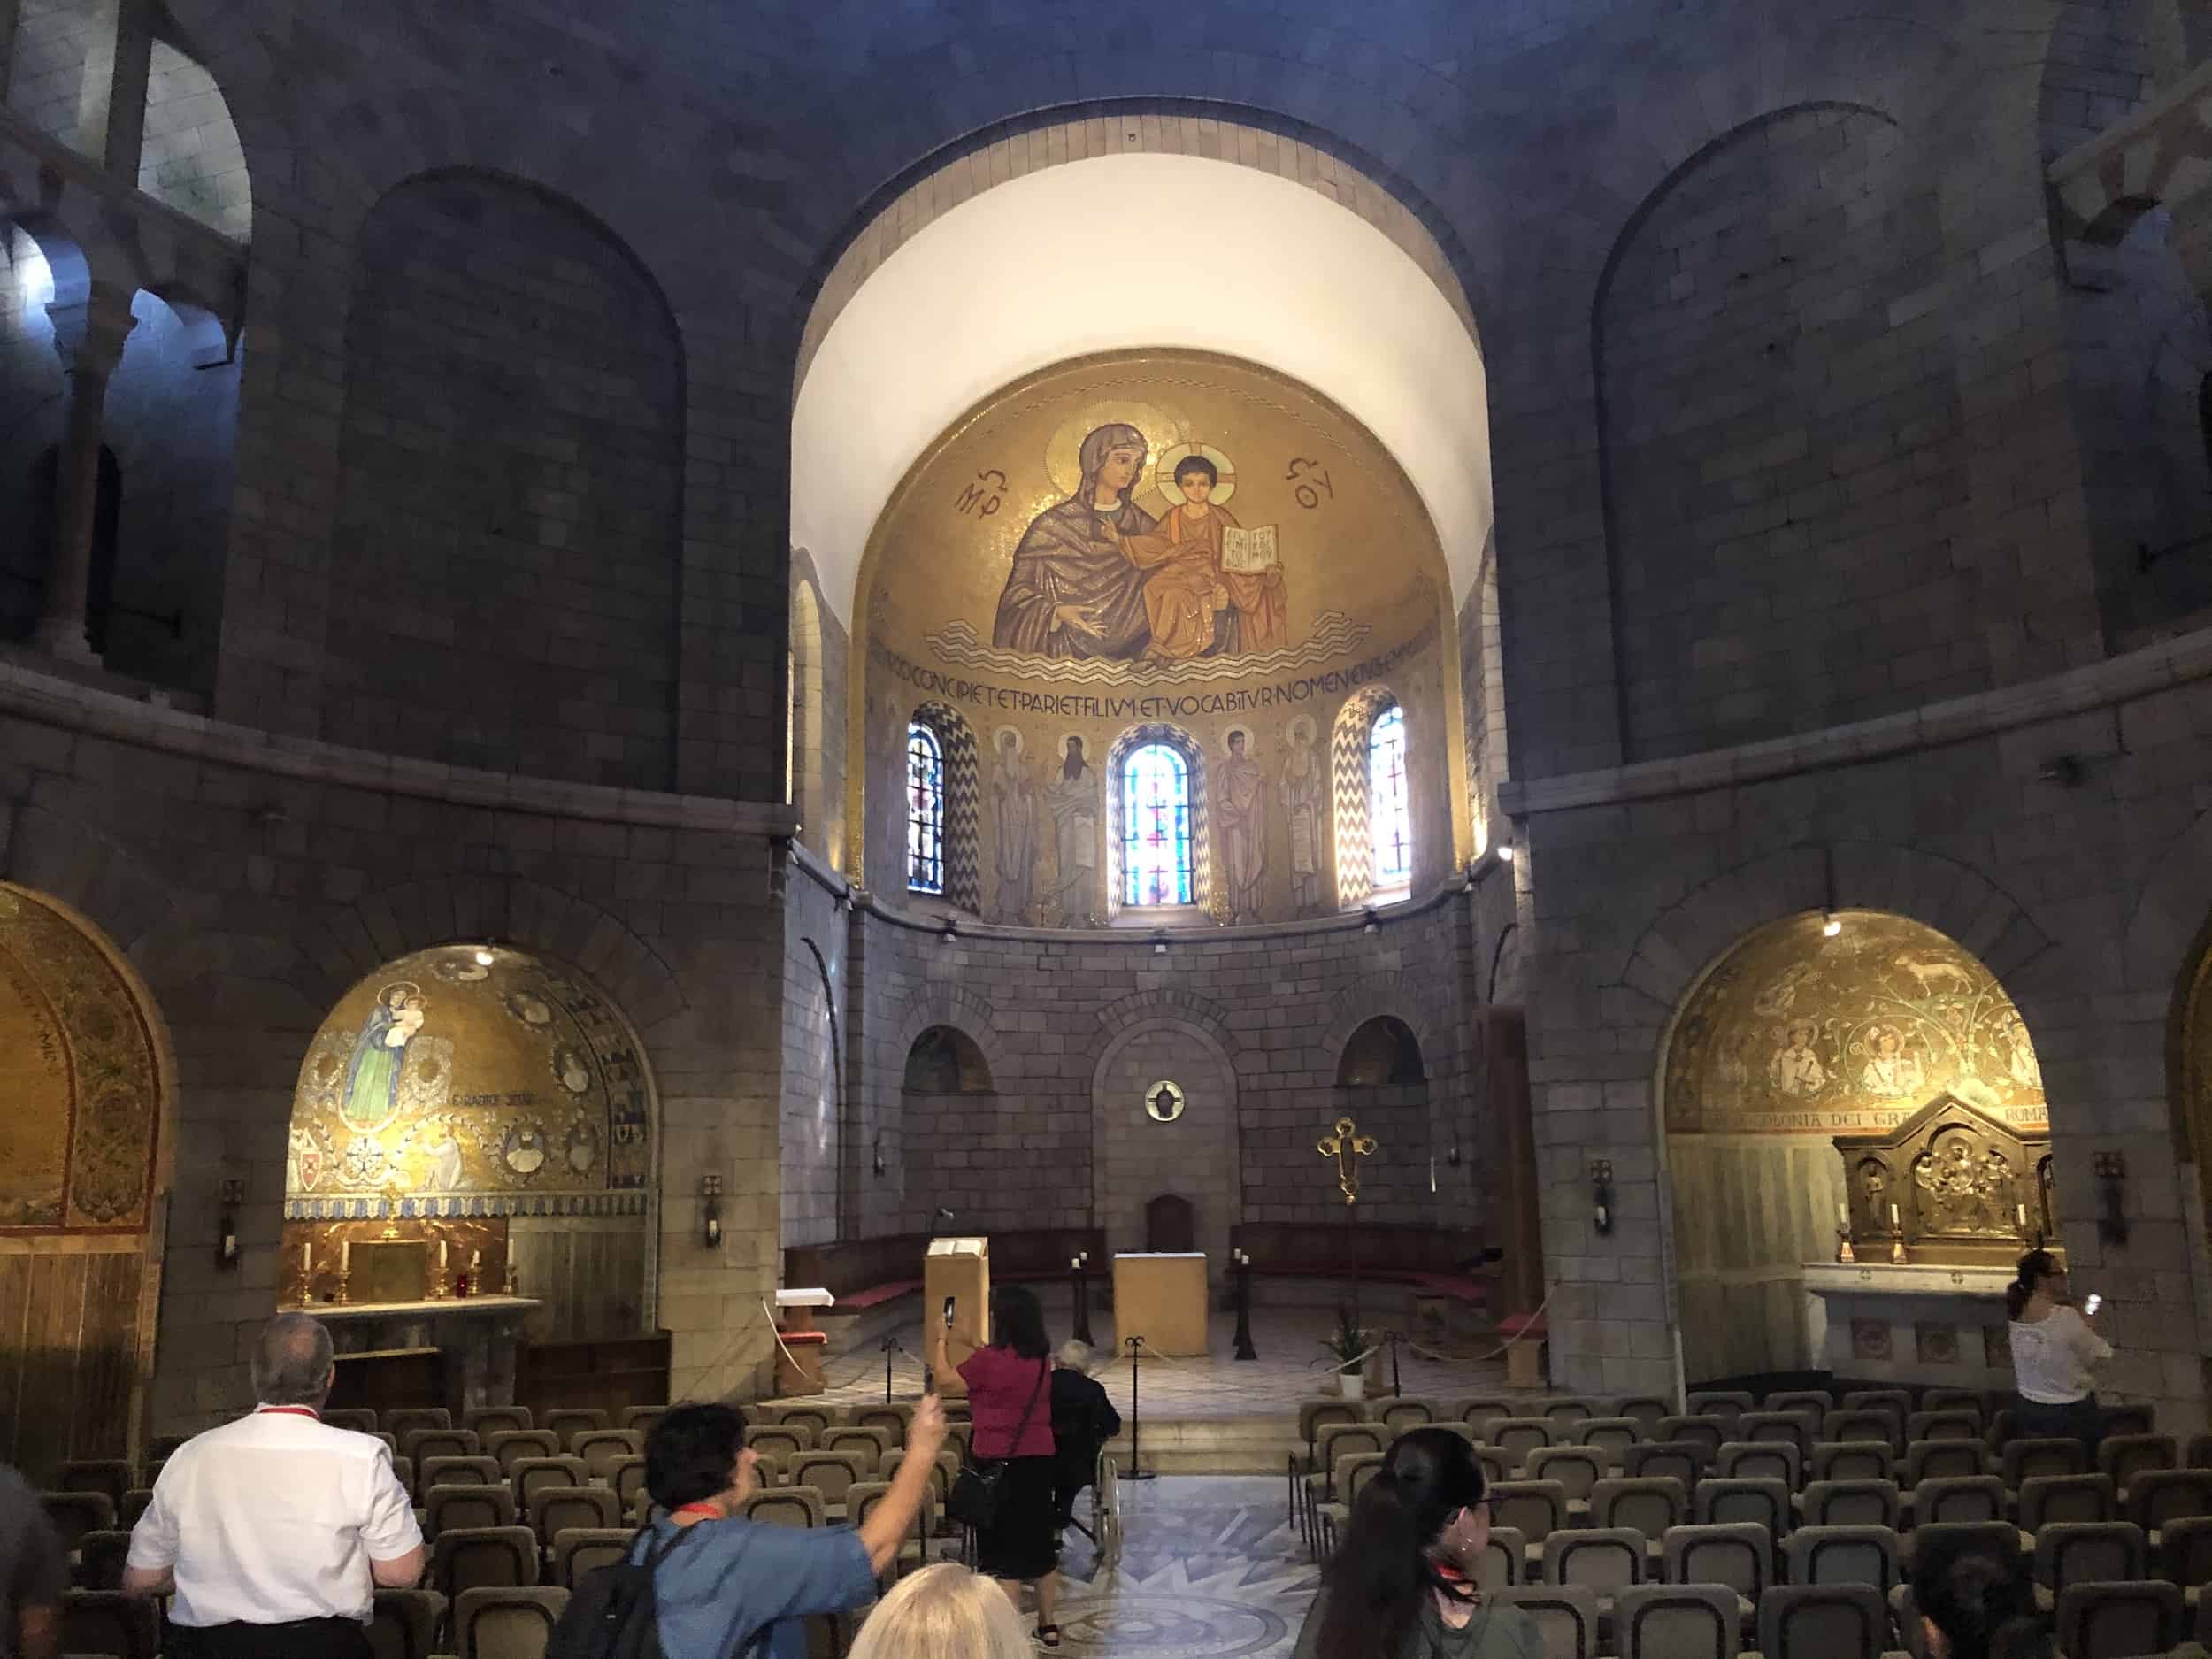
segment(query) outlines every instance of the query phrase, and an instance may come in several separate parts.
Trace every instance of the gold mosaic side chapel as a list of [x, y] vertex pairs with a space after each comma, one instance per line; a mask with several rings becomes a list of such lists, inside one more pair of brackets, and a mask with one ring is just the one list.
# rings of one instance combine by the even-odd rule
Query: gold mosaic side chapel
[[99, 946], [73, 921], [24, 889], [0, 886], [0, 1052], [11, 1056], [8, 1110], [0, 1113], [0, 1231], [142, 1231], [146, 1224], [156, 1147], [160, 1088], [154, 1041], [128, 982]]
[[1827, 938], [1818, 913], [1780, 921], [1748, 938], [1698, 987], [1681, 1016], [1668, 1049], [1664, 1109], [1669, 1133], [1819, 1134], [1891, 1129], [1946, 1093], [1974, 1105], [2019, 1132], [2048, 1128], [2040, 1070], [2021, 1014], [1987, 968], [1942, 934], [1901, 917], [1855, 911], [1843, 913], [1841, 932]]

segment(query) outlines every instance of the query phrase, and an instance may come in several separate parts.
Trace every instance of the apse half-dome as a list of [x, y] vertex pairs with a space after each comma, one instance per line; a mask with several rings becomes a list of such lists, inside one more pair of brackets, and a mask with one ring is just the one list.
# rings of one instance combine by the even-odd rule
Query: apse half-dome
[[287, 1154], [287, 1214], [291, 1219], [643, 1214], [650, 1173], [649, 1092], [643, 1065], [626, 1022], [581, 979], [522, 951], [466, 945], [426, 949], [387, 964], [342, 997], [309, 1047], [300, 1069]]

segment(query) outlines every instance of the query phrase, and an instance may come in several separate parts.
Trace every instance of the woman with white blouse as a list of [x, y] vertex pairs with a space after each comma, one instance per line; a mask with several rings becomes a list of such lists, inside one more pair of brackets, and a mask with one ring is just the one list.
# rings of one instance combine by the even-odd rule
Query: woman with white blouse
[[2070, 1304], [2065, 1268], [2050, 1251], [2036, 1249], [2020, 1259], [2016, 1282], [2006, 1290], [2011, 1345], [2018, 1395], [2016, 1414], [2020, 1434], [2029, 1437], [2072, 1438], [2081, 1440], [2093, 1460], [2103, 1422], [2094, 1390], [2094, 1370], [2112, 1358], [2115, 1351], [2096, 1331], [2094, 1314], [2085, 1317]]

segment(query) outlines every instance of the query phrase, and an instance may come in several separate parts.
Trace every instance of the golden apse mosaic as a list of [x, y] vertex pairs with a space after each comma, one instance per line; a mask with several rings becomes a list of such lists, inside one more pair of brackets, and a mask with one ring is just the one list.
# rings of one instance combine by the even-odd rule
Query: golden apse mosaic
[[2017, 1132], [2044, 1131], [2048, 1122], [2041, 1075], [2025, 1025], [2011, 1000], [1985, 966], [1939, 933], [1892, 914], [1847, 910], [1836, 936], [1826, 936], [1819, 913], [1786, 919], [1752, 934], [1691, 995], [1669, 1043], [1664, 1079], [1665, 1120], [1670, 1133], [1832, 1134], [1894, 1129], [1938, 1096], [1954, 1095]]
[[534, 957], [503, 948], [456, 946], [423, 951], [388, 964], [342, 997], [311, 1044], [301, 1068], [287, 1151], [287, 1218], [299, 1220], [553, 1215], [643, 1215], [650, 1171], [649, 1107], [643, 1064], [625, 1022], [588, 987]]
[[0, 1051], [9, 1055], [8, 1110], [0, 1113], [0, 1232], [143, 1232], [148, 1223], [160, 1102], [160, 1083], [154, 1040], [131, 986], [106, 953], [72, 918], [26, 888], [0, 885]]
[[871, 871], [897, 868], [905, 723], [922, 709], [957, 717], [962, 764], [949, 768], [949, 833], [977, 837], [976, 887], [954, 900], [994, 921], [1079, 927], [1110, 915], [1118, 846], [1105, 772], [1135, 731], [1171, 733], [1202, 758], [1207, 780], [1192, 801], [1214, 857], [1194, 881], [1196, 904], [1221, 920], [1276, 920], [1330, 911], [1372, 887], [1338, 879], [1336, 821], [1364, 795], [1364, 727], [1354, 777], [1343, 776], [1331, 741], [1340, 710], [1385, 687], [1405, 710], [1419, 880], [1448, 872], [1466, 836], [1456, 648], [1441, 549], [1419, 495], [1372, 434], [1312, 390], [1247, 362], [1199, 352], [1154, 350], [1081, 358], [1035, 374], [987, 399], [936, 441], [895, 491], [872, 534], [860, 587], [857, 740], [867, 762], [851, 780]]

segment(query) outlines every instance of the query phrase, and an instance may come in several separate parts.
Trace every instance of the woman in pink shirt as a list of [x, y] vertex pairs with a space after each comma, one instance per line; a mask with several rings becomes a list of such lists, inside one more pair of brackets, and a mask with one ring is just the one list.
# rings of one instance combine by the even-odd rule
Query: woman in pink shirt
[[1058, 1532], [1054, 1483], [1056, 1463], [1050, 1407], [1050, 1348], [1034, 1293], [1018, 1286], [1001, 1286], [991, 1294], [990, 1345], [971, 1348], [957, 1333], [940, 1332], [939, 1370], [950, 1361], [968, 1387], [972, 1419], [972, 1454], [978, 1462], [1009, 1459], [994, 1522], [977, 1534], [977, 1570], [996, 1580], [1018, 1609], [1022, 1583], [1035, 1585], [1039, 1640], [1048, 1650], [1059, 1647], [1062, 1635], [1056, 1624]]

